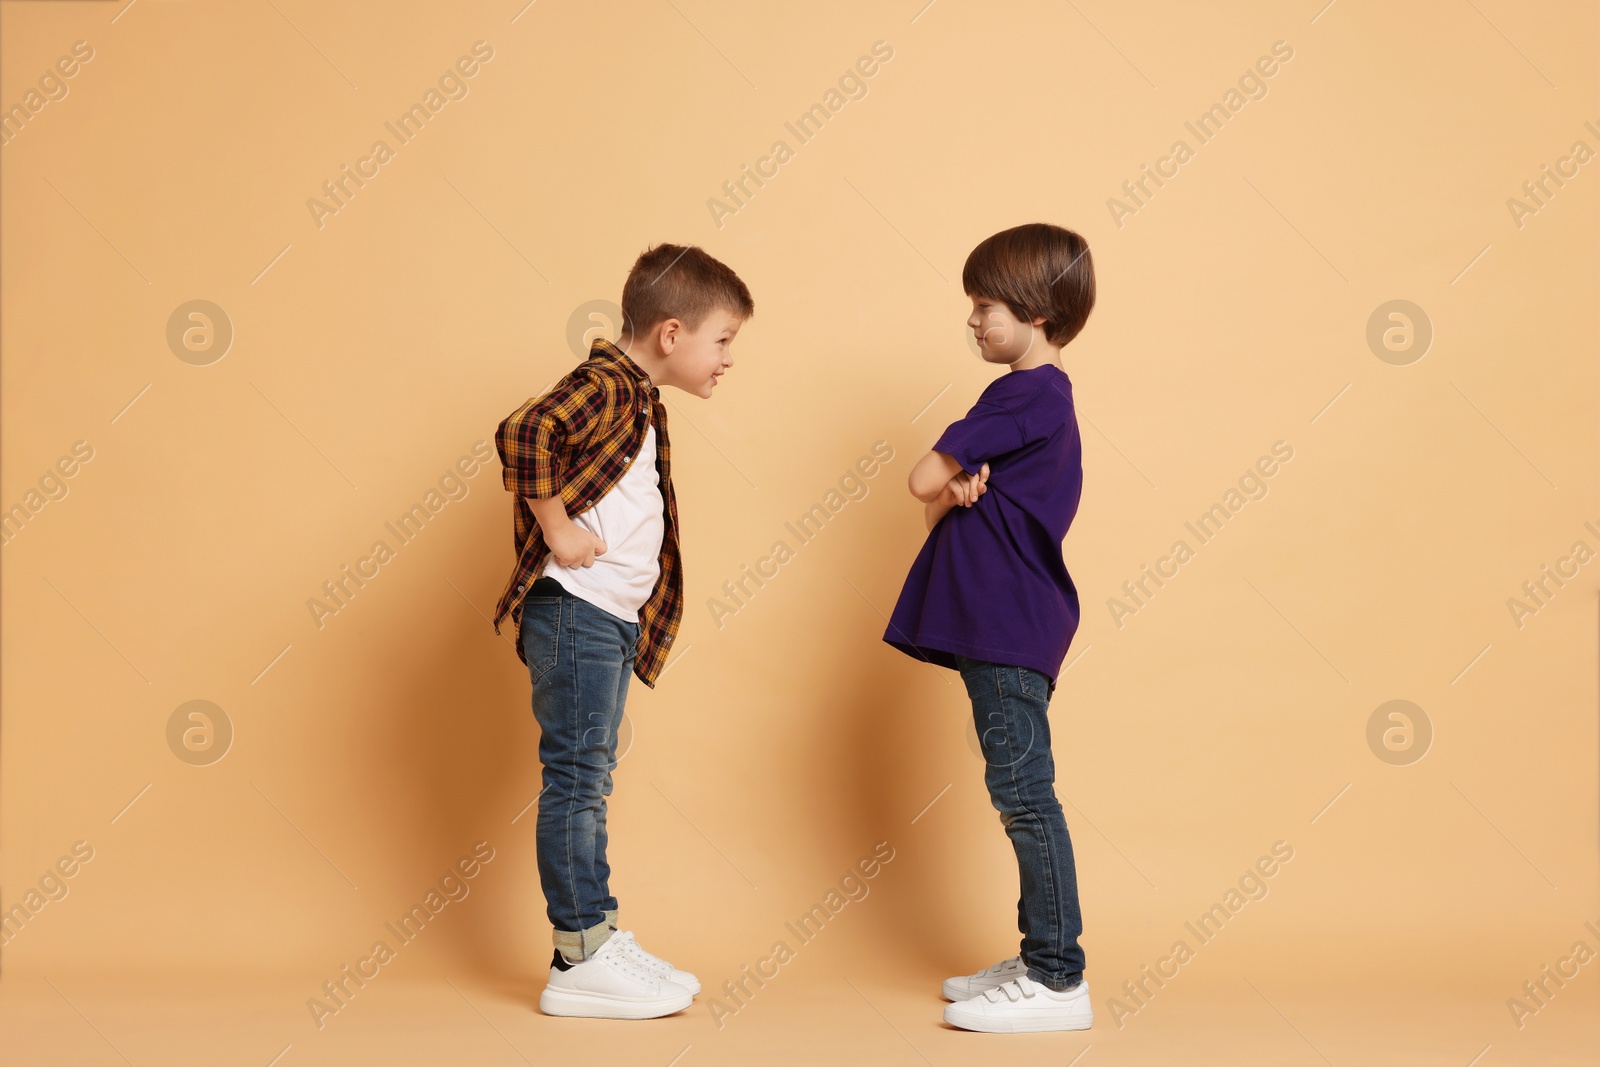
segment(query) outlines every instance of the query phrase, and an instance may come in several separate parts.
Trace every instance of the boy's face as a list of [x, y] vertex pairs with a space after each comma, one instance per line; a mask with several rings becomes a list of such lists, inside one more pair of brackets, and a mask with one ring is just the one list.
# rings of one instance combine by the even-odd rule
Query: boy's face
[[997, 299], [972, 295], [973, 313], [966, 322], [973, 330], [980, 353], [986, 362], [1010, 365], [1026, 356], [1036, 338], [1031, 323], [1018, 319], [1006, 303]]
[[697, 330], [675, 330], [673, 344], [666, 361], [667, 375], [665, 383], [705, 399], [712, 397], [717, 380], [732, 364], [731, 345], [744, 320], [727, 310], [719, 308], [708, 315]]

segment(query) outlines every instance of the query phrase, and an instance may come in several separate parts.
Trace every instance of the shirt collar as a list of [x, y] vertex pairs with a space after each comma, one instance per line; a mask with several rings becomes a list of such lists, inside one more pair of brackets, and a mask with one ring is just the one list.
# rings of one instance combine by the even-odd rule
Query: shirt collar
[[652, 396], [656, 391], [656, 387], [645, 370], [612, 342], [603, 338], [596, 338], [592, 341], [589, 359], [600, 358], [622, 367], [640, 381]]

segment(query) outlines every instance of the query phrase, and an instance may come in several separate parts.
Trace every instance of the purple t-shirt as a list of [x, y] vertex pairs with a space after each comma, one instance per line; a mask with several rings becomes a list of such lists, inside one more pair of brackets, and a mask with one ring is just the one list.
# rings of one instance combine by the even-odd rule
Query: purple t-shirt
[[956, 655], [1035, 669], [1055, 681], [1079, 622], [1079, 596], [1063, 560], [1062, 543], [1077, 510], [1082, 490], [1082, 448], [1069, 377], [1058, 367], [1048, 364], [1022, 371], [1009, 371], [989, 385], [966, 416], [948, 427], [932, 449], [952, 456], [968, 473], [977, 473], [985, 461], [991, 466], [987, 490], [972, 507], [954, 507], [929, 534], [908, 575], [883, 639], [913, 657], [954, 669]]

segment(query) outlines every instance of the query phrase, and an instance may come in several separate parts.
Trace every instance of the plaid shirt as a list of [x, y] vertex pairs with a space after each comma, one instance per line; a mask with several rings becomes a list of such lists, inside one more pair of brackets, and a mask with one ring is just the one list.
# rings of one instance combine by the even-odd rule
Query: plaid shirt
[[634, 671], [652, 689], [680, 625], [683, 608], [683, 579], [677, 532], [677, 514], [671, 481], [667, 414], [658, 389], [640, 367], [610, 341], [596, 339], [587, 358], [543, 396], [530, 399], [498, 425], [496, 440], [505, 488], [514, 494], [514, 541], [518, 562], [496, 608], [493, 624], [498, 635], [501, 620], [509, 614], [517, 624], [519, 658], [526, 664], [520, 637], [521, 605], [528, 589], [550, 552], [525, 497], [543, 499], [559, 494], [569, 517], [584, 512], [619, 482], [629, 462], [639, 451], [653, 419], [656, 432], [657, 466], [665, 507], [659, 578], [640, 614], [641, 626]]

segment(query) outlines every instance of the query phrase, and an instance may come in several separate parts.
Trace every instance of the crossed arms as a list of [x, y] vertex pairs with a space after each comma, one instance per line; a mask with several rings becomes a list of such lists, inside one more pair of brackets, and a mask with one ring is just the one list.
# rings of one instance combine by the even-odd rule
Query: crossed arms
[[939, 451], [929, 451], [913, 468], [908, 478], [908, 487], [913, 496], [925, 503], [925, 521], [929, 531], [955, 506], [971, 507], [987, 489], [986, 485], [990, 472], [989, 463], [984, 463], [976, 474], [967, 474], [953, 456]]

